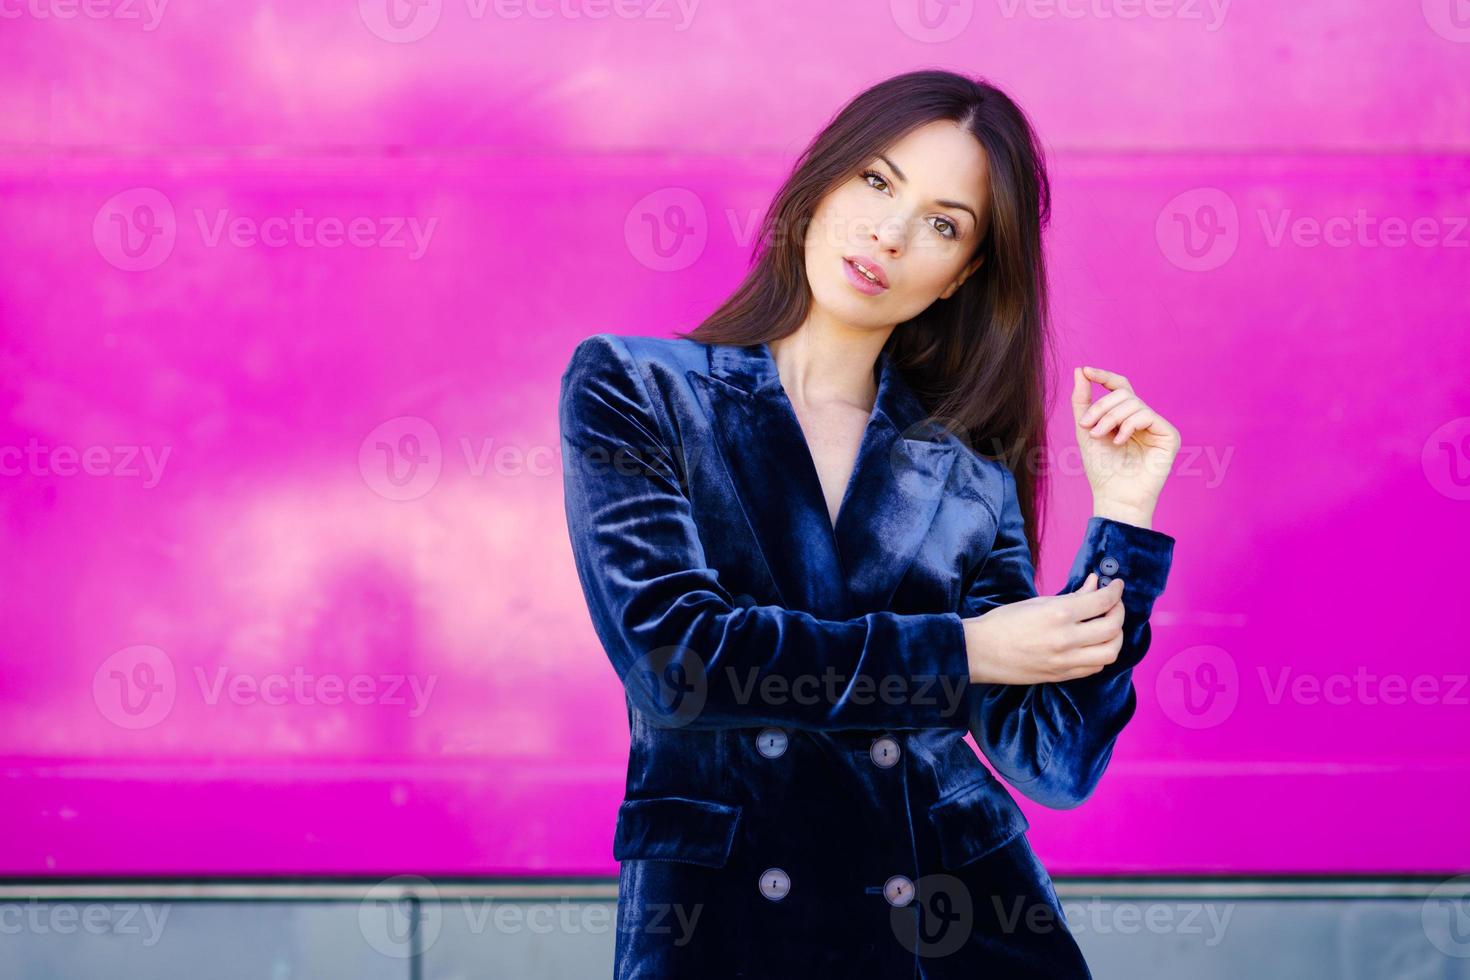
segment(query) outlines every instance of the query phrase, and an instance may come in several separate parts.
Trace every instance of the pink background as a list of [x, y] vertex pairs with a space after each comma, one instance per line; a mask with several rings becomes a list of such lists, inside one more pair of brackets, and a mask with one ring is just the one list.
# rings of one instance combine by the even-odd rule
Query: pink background
[[[660, 335], [692, 327], [739, 281], [762, 209], [803, 144], [848, 97], [884, 76], [927, 65], [985, 74], [1020, 100], [1051, 147], [1056, 204], [1050, 252], [1065, 367], [1085, 361], [1125, 373], [1185, 437], [1154, 525], [1179, 539], [1150, 654], [1134, 674], [1141, 704], [1094, 799], [1074, 812], [1026, 806], [1036, 848], [1054, 873], [1451, 872], [1470, 868], [1470, 689], [1462, 613], [1470, 508], [1469, 334], [1470, 24], [1451, 2], [1168, 5], [997, 3], [921, 10], [913, 3], [506, 4], [429, 0], [392, 26], [384, 1], [141, 5], [70, 17], [65, 0], [29, 0], [0, 26], [0, 511], [5, 545], [0, 574], [0, 874], [616, 874], [610, 843], [627, 758], [622, 691], [590, 628], [565, 537], [555, 410], [558, 378], [576, 341], [598, 331]], [[1044, 592], [1058, 589], [1089, 512], [1085, 477], [1065, 454], [1042, 563]], [[266, 701], [249, 686], [301, 671], [319, 682]], [[1053, 445], [1073, 445], [1066, 403], [1057, 403]], [[320, 681], [366, 685], [334, 706]]]

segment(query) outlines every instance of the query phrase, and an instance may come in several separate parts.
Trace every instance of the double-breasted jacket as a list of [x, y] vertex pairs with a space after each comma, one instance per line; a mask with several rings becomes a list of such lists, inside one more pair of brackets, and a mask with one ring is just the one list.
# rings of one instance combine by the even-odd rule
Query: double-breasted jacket
[[1165, 533], [1099, 517], [1090, 518], [1063, 592], [1075, 591], [1089, 572], [1124, 579], [1124, 643], [1115, 662], [1086, 679], [1026, 686], [971, 683], [961, 620], [1038, 594], [1013, 473], [934, 425], [885, 349], [875, 364], [877, 395], [834, 526], [809, 449], [766, 343], [746, 346], [601, 333], [579, 342], [561, 379], [559, 408], [567, 521], [574, 560], [594, 629], [625, 691], [631, 750], [612, 850], [620, 865], [615, 978], [1088, 977], [1048, 875], [1026, 840], [1027, 820], [1005, 784], [1048, 808], [1074, 807], [1091, 795], [1137, 702], [1130, 673], [1149, 647], [1149, 612], [1165, 584], [1175, 540]]

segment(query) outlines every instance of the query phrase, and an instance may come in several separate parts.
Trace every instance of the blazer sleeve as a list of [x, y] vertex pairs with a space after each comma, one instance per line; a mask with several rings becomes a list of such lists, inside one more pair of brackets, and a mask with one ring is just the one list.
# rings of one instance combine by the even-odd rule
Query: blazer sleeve
[[821, 619], [780, 605], [739, 605], [710, 568], [679, 476], [680, 463], [660, 429], [653, 402], [623, 339], [613, 334], [598, 334], [579, 342], [562, 377], [559, 404], [566, 514], [575, 566], [597, 634], [633, 705], [658, 727], [719, 728], [767, 724], [809, 729], [966, 728], [970, 679], [963, 624], [957, 612], [903, 615], [882, 611], [843, 621]]
[[[978, 746], [1001, 775], [1027, 797], [1050, 808], [1065, 809], [1081, 805], [1095, 789], [1109, 761], [1117, 737], [1137, 709], [1131, 674], [1150, 646], [1149, 619], [1154, 602], [1163, 593], [1176, 539], [1159, 531], [1093, 515], [1088, 524], [1062, 594], [1078, 590], [1090, 572], [1124, 579], [1123, 643], [1115, 661], [1093, 675], [1068, 681], [1026, 685], [976, 684], [969, 702], [970, 730]], [[965, 591], [961, 615], [978, 616], [1003, 604], [1035, 597], [1034, 569], [1013, 473], [1000, 463], [1005, 488], [995, 543]]]

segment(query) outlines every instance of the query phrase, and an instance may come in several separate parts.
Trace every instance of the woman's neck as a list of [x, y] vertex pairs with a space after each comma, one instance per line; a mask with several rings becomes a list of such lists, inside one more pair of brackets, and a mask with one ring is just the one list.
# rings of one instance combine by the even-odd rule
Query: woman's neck
[[802, 404], [820, 405], [835, 402], [847, 404], [866, 411], [870, 411], [876, 397], [875, 362], [893, 328], [863, 331], [832, 324], [810, 315], [797, 330], [768, 344], [783, 386], [789, 398]]

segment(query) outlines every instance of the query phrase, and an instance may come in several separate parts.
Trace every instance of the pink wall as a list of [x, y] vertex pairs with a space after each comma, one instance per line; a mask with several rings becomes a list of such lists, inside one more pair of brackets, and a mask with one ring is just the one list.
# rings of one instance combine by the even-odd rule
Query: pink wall
[[[1450, 2], [1243, 5], [1023, 2], [949, 6], [935, 22], [912, 3], [525, 3], [430, 0], [390, 23], [385, 2], [132, 3], [0, 2], [0, 508], [6, 559], [0, 569], [0, 874], [616, 873], [609, 849], [628, 748], [622, 692], [587, 622], [563, 527], [555, 403], [558, 377], [576, 340], [599, 331], [660, 334], [694, 325], [739, 279], [760, 212], [797, 150], [845, 99], [879, 78], [925, 64], [983, 73], [1016, 94], [1055, 152], [1056, 221], [1051, 247], [1064, 356], [1126, 372], [1186, 441], [1155, 521], [1180, 541], [1148, 657], [1135, 674], [1141, 705], [1095, 798], [1078, 811], [1031, 807], [1034, 843], [1054, 872], [1446, 872], [1470, 867], [1463, 815], [1470, 798], [1470, 665], [1460, 616], [1470, 516], [1469, 260], [1470, 32]], [[1041, 585], [1057, 588], [1089, 510], [1076, 460], [1058, 487]], [[648, 230], [679, 207], [696, 233], [663, 260]], [[1055, 445], [1072, 439], [1065, 404], [1057, 404]]]

